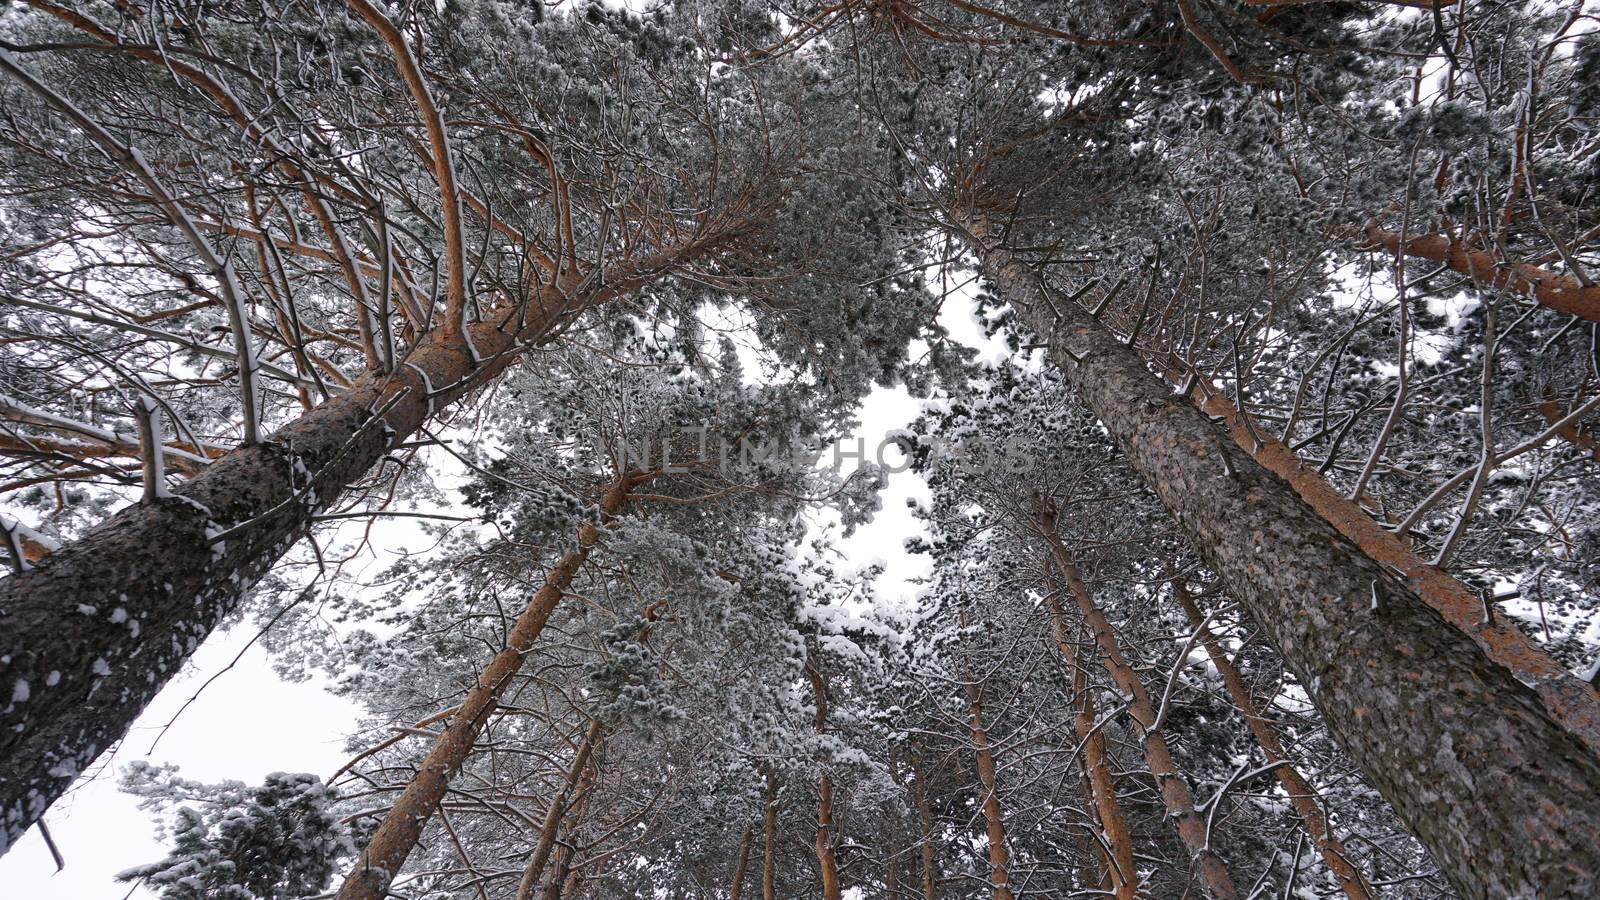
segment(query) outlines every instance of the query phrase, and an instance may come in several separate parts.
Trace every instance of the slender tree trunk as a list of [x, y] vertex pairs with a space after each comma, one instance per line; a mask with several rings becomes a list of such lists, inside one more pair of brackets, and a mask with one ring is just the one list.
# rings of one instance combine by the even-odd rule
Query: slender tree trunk
[[[557, 836], [569, 802], [588, 769], [592, 755], [604, 736], [604, 725], [597, 719], [592, 718], [561, 788], [549, 801], [538, 841], [524, 870], [515, 900], [529, 900], [544, 871], [555, 845]], [[551, 883], [560, 883], [558, 876]]]
[[763, 837], [762, 900], [776, 900], [775, 881], [778, 833], [778, 805], [776, 776], [770, 766], [764, 766], [764, 778], [766, 786], [766, 801], [764, 809]]
[[1220, 900], [1236, 900], [1241, 897], [1225, 864], [1211, 848], [1209, 829], [1195, 809], [1191, 791], [1172, 754], [1158, 720], [1159, 713], [1151, 701], [1144, 685], [1123, 653], [1111, 623], [1093, 600], [1072, 559], [1056, 534], [1054, 516], [1041, 516], [1040, 527], [1071, 595], [1090, 628], [1100, 652], [1101, 662], [1121, 694], [1131, 698], [1129, 713], [1138, 730], [1146, 763], [1179, 837], [1190, 856], [1195, 870], [1208, 896]]
[[[818, 819], [815, 842], [816, 853], [818, 857], [824, 900], [842, 900], [842, 889], [839, 877], [835, 848], [835, 828], [833, 810], [833, 787], [830, 775], [824, 773], [818, 782]], [[818, 734], [826, 734], [827, 722], [827, 687], [826, 680], [812, 662], [808, 660], [805, 670], [813, 688], [816, 699], [814, 727]]]
[[750, 851], [753, 840], [754, 826], [747, 826], [742, 835], [736, 856], [736, 860], [729, 895], [729, 900], [740, 900], [749, 860]]
[[889, 900], [898, 900], [903, 897], [901, 866], [902, 862], [899, 851], [892, 840], [885, 840], [885, 856], [884, 895]]
[[838, 870], [833, 834], [835, 828], [833, 813], [833, 789], [831, 777], [824, 774], [818, 783], [818, 820], [816, 838], [816, 851], [818, 856], [824, 900], [842, 900], [842, 891]]
[[973, 743], [980, 786], [982, 790], [982, 805], [987, 836], [991, 891], [994, 900], [1012, 900], [1013, 895], [1009, 885], [1009, 855], [1006, 845], [1006, 832], [1001, 805], [997, 793], [996, 765], [983, 719], [982, 688], [972, 679], [970, 671], [965, 690], [969, 707], [969, 734]]
[[927, 793], [927, 784], [920, 757], [913, 757], [913, 783], [922, 834], [920, 843], [922, 892], [924, 900], [938, 900], [938, 885], [937, 848], [935, 842], [935, 824], [931, 806]]
[[1137, 355], [1073, 303], [1052, 306], [1031, 266], [988, 239], [987, 224], [975, 220], [967, 227], [984, 271], [1029, 325], [1047, 338], [1056, 362], [1082, 402], [1094, 411], [1131, 466], [1149, 485], [1304, 686], [1332, 733], [1430, 852], [1464, 897], [1600, 896], [1600, 764], [1580, 739], [1554, 719], [1536, 694], [1393, 576], [1349, 542], [1284, 484], [1219, 434], [1195, 407], [1172, 397]]
[[[381, 823], [338, 893], [339, 900], [380, 900], [418, 840], [427, 821], [444, 797], [449, 783], [470, 752], [507, 686], [522, 666], [527, 655], [572, 580], [598, 541], [600, 528], [588, 522], [579, 528], [577, 546], [563, 555], [517, 619], [507, 639], [507, 646], [484, 667], [477, 681], [438, 737], [424, 762]], [[605, 494], [600, 507], [604, 516], [612, 515], [620, 508], [636, 479], [621, 475]]]
[[[1048, 584], [1046, 594], [1054, 638], [1065, 665], [1073, 674], [1074, 693], [1077, 699], [1074, 720], [1075, 732], [1082, 746], [1082, 763], [1094, 812], [1100, 826], [1101, 837], [1110, 850], [1106, 855], [1106, 876], [1110, 892], [1119, 900], [1132, 900], [1136, 897], [1138, 876], [1134, 860], [1132, 833], [1118, 799], [1107, 740], [1102, 729], [1096, 727], [1098, 722], [1094, 700], [1068, 624], [1059, 589], [1053, 584]], [[1105, 854], [1104, 848], [1096, 841], [1098, 850]]]
[[1268, 763], [1281, 763], [1274, 771], [1306, 833], [1347, 896], [1353, 900], [1373, 900], [1376, 896], [1367, 880], [1349, 859], [1342, 843], [1332, 831], [1330, 822], [1317, 800], [1314, 789], [1289, 762], [1280, 738], [1273, 727], [1261, 714], [1247, 684], [1207, 625], [1199, 609], [1181, 579], [1172, 582], [1175, 595], [1222, 679], [1229, 694], [1261, 748]]
[[[1485, 617], [1482, 599], [1448, 572], [1413, 553], [1403, 539], [1371, 517], [1362, 506], [1337, 491], [1320, 473], [1304, 465], [1288, 445], [1246, 422], [1238, 407], [1224, 394], [1198, 375], [1189, 396], [1204, 413], [1221, 420], [1236, 443], [1261, 465], [1287, 482], [1301, 499], [1374, 560], [1401, 574], [1409, 587], [1453, 625], [1473, 638], [1492, 660], [1504, 666], [1537, 691], [1552, 716], [1585, 741], [1593, 752], [1600, 753], [1600, 692], [1575, 677], [1504, 616]], [[1170, 354], [1155, 361], [1169, 381], [1180, 385], [1187, 382], [1194, 370]], [[1553, 423], [1565, 414], [1550, 415], [1552, 404], [1540, 407]]]
[[711, 253], [730, 236], [720, 233], [610, 271], [605, 284], [584, 295], [576, 272], [521, 305], [499, 309], [451, 340], [436, 331], [424, 337], [391, 373], [367, 373], [350, 388], [281, 428], [262, 443], [233, 449], [174, 492], [179, 496], [126, 508], [25, 572], [0, 580], [0, 681], [10, 698], [0, 710], [0, 853], [9, 847], [97, 756], [126, 733], [131, 723], [219, 622], [236, 609], [240, 595], [307, 531], [315, 514], [336, 502], [344, 490], [440, 410], [490, 381], [570, 317], [656, 280], [673, 266]]

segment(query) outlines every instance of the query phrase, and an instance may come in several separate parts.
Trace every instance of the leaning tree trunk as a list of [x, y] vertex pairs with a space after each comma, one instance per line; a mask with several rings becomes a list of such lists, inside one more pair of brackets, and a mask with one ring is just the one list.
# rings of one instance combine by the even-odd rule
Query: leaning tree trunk
[[1539, 697], [1395, 577], [1360, 551], [1280, 481], [1214, 429], [1202, 413], [1164, 388], [1143, 362], [1085, 310], [1071, 303], [1053, 304], [1034, 269], [990, 238], [987, 223], [974, 218], [965, 228], [984, 272], [1028, 324], [1047, 339], [1053, 358], [1084, 404], [1096, 414], [1133, 469], [1146, 481], [1297, 677], [1341, 745], [1427, 848], [1458, 891], [1468, 898], [1598, 896], [1600, 888], [1600, 761], [1544, 708]]
[[[1509, 668], [1519, 680], [1535, 688], [1551, 715], [1600, 754], [1600, 693], [1570, 673], [1504, 616], [1486, 615], [1485, 601], [1450, 573], [1413, 553], [1405, 540], [1375, 520], [1361, 505], [1338, 492], [1319, 472], [1305, 465], [1290, 447], [1245, 418], [1238, 406], [1190, 365], [1170, 353], [1156, 356], [1155, 367], [1180, 390], [1187, 386], [1191, 400], [1207, 415], [1219, 419], [1235, 442], [1265, 468], [1286, 481], [1303, 500], [1371, 558], [1401, 574], [1417, 595], [1479, 644], [1491, 660]], [[1565, 415], [1548, 405], [1540, 407], [1553, 424]], [[1583, 436], [1574, 429], [1562, 435], [1581, 447], [1574, 438]]]
[[988, 732], [983, 720], [982, 688], [973, 678], [969, 666], [968, 679], [965, 689], [969, 707], [969, 733], [973, 744], [982, 797], [982, 807], [985, 823], [990, 871], [991, 894], [994, 900], [1013, 900], [1009, 874], [1010, 864], [1003, 813], [997, 790], [997, 768]]
[[212, 630], [235, 609], [244, 590], [308, 530], [314, 516], [438, 411], [494, 378], [571, 316], [648, 284], [678, 263], [712, 252], [728, 235], [716, 234], [611, 271], [604, 285], [581, 294], [577, 272], [548, 287], [525, 304], [502, 309], [452, 339], [437, 331], [424, 338], [391, 373], [368, 373], [348, 390], [286, 425], [260, 444], [241, 447], [218, 459], [169, 498], [131, 506], [40, 561], [35, 568], [0, 581], [0, 680], [10, 698], [0, 712], [0, 854], [15, 841], [101, 752], [125, 735], [132, 722]]
[[[516, 895], [516, 900], [530, 900], [555, 848], [562, 821], [573, 796], [588, 769], [594, 752], [604, 737], [604, 726], [599, 719], [592, 719], [560, 789], [548, 802], [539, 837], [526, 865]], [[558, 875], [550, 883], [559, 884], [561, 879]]]
[[[338, 893], [338, 900], [381, 900], [420, 837], [424, 827], [445, 796], [449, 783], [471, 752], [485, 725], [575, 576], [598, 542], [600, 528], [587, 522], [579, 527], [577, 546], [563, 555], [516, 619], [503, 648], [484, 667], [471, 690], [450, 717], [425, 760], [377, 828]], [[535, 858], [539, 871], [547, 861], [561, 812], [603, 729], [599, 721], [592, 721], [562, 793], [551, 799]], [[626, 499], [628, 490], [640, 480], [621, 474], [608, 489], [600, 506], [604, 518], [616, 513]], [[519, 900], [525, 900], [538, 874], [532, 861], [518, 893]]]
[[1365, 236], [1372, 244], [1388, 251], [1436, 262], [1469, 277], [1482, 286], [1512, 290], [1531, 298], [1541, 305], [1556, 312], [1576, 316], [1591, 322], [1600, 322], [1600, 285], [1587, 284], [1576, 277], [1552, 272], [1529, 263], [1505, 259], [1496, 254], [1442, 233], [1412, 236], [1384, 229], [1374, 221], [1366, 227]]
[[1276, 730], [1261, 713], [1249, 687], [1215, 635], [1180, 578], [1172, 582], [1175, 595], [1222, 680], [1227, 691], [1259, 745], [1267, 762], [1276, 765], [1274, 772], [1301, 823], [1302, 828], [1350, 900], [1373, 900], [1376, 896], [1366, 878], [1350, 859], [1342, 841], [1333, 833], [1330, 820], [1318, 801], [1314, 789], [1291, 763]]
[[1196, 809], [1190, 788], [1174, 757], [1162, 727], [1162, 713], [1156, 709], [1142, 681], [1124, 653], [1112, 625], [1088, 591], [1070, 555], [1058, 537], [1054, 516], [1041, 514], [1039, 527], [1068, 588], [1096, 643], [1102, 664], [1122, 696], [1128, 698], [1128, 712], [1136, 727], [1145, 761], [1177, 834], [1190, 857], [1194, 871], [1208, 896], [1218, 900], [1238, 900], [1240, 894], [1225, 863], [1212, 848], [1210, 827]]
[[1133, 900], [1137, 897], [1138, 873], [1135, 864], [1132, 834], [1117, 795], [1107, 739], [1097, 720], [1096, 707], [1067, 619], [1060, 591], [1050, 576], [1048, 556], [1045, 567], [1047, 582], [1046, 600], [1051, 622], [1053, 637], [1065, 665], [1072, 674], [1074, 696], [1074, 729], [1082, 748], [1081, 761], [1092, 811], [1101, 829], [1095, 844], [1104, 858], [1105, 878], [1109, 892], [1118, 900]]

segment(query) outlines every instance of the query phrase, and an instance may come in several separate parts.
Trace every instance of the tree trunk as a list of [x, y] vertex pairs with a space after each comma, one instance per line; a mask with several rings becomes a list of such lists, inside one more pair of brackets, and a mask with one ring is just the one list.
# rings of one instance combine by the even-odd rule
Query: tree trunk
[[769, 766], [764, 766], [764, 778], [766, 785], [766, 801], [764, 811], [763, 836], [764, 840], [762, 878], [762, 900], [776, 900], [775, 881], [778, 829], [778, 813], [777, 784], [775, 774]]
[[972, 679], [969, 670], [969, 679], [965, 687], [969, 708], [969, 733], [973, 743], [980, 786], [983, 792], [982, 804], [987, 840], [991, 890], [994, 900], [1014, 900], [1009, 884], [1009, 859], [1003, 813], [997, 794], [996, 765], [990, 745], [989, 735], [984, 725], [981, 687]]
[[1341, 840], [1332, 833], [1329, 820], [1318, 802], [1313, 788], [1288, 761], [1287, 755], [1275, 729], [1261, 714], [1247, 684], [1207, 625], [1182, 580], [1174, 580], [1172, 584], [1175, 595], [1222, 679], [1226, 689], [1261, 748], [1268, 763], [1281, 763], [1274, 771], [1306, 833], [1347, 896], [1353, 900], [1374, 900], [1375, 894], [1364, 876], [1349, 859]]
[[1057, 365], [1124, 454], [1294, 672], [1342, 746], [1432, 854], [1456, 889], [1466, 897], [1600, 896], [1600, 761], [1544, 708], [1539, 697], [1397, 579], [1351, 544], [1284, 484], [1218, 434], [1195, 407], [1170, 396], [1137, 355], [1080, 308], [1068, 303], [1053, 309], [1034, 271], [1011, 252], [989, 244], [985, 225], [974, 222], [973, 244], [986, 274], [1032, 328], [1047, 337]]
[[[818, 818], [815, 842], [816, 853], [818, 857], [824, 900], [842, 900], [842, 891], [835, 852], [833, 804], [833, 788], [830, 775], [824, 773], [818, 783]], [[827, 690], [826, 679], [809, 659], [804, 669], [813, 688], [816, 699], [814, 727], [818, 734], [826, 734], [827, 720]]]
[[753, 826], [747, 826], [743, 833], [739, 844], [729, 895], [729, 900], [740, 900], [749, 860], [750, 851], [754, 832]]
[[[515, 900], [529, 900], [544, 871], [555, 845], [560, 826], [570, 800], [589, 767], [593, 753], [604, 736], [604, 725], [597, 719], [592, 719], [559, 791], [549, 800], [538, 841], [523, 872]], [[562, 877], [558, 875], [550, 883], [559, 884]]]
[[919, 757], [913, 757], [913, 775], [914, 789], [922, 832], [921, 843], [921, 870], [922, 892], [924, 900], [938, 900], [938, 884], [937, 849], [934, 842], [934, 819], [930, 802], [927, 795], [927, 784]]
[[[1413, 553], [1404, 540], [1372, 518], [1363, 507], [1338, 492], [1321, 474], [1303, 464], [1293, 450], [1257, 425], [1247, 424], [1234, 402], [1202, 377], [1196, 377], [1190, 396], [1203, 413], [1222, 420], [1235, 442], [1261, 465], [1289, 483], [1301, 499], [1374, 560], [1400, 573], [1419, 597], [1442, 614], [1453, 625], [1473, 638], [1492, 660], [1504, 666], [1537, 691], [1551, 715], [1588, 744], [1592, 752], [1600, 753], [1600, 693], [1571, 674], [1504, 616], [1485, 619], [1482, 599], [1448, 572]], [[1171, 353], [1154, 361], [1173, 384], [1184, 384], [1194, 370]], [[1540, 408], [1553, 423], [1565, 414], [1551, 415], [1553, 403]], [[1582, 437], [1575, 432], [1566, 438]]]
[[[434, 746], [397, 801], [391, 807], [338, 893], [339, 900], [380, 900], [418, 840], [427, 821], [445, 795], [450, 780], [466, 759], [503, 693], [525, 661], [526, 656], [573, 579], [599, 539], [600, 528], [588, 522], [579, 528], [577, 547], [563, 555], [516, 620], [504, 648], [492, 658], [436, 740]], [[602, 514], [612, 515], [621, 507], [634, 480], [622, 475], [610, 488], [601, 503]], [[582, 767], [574, 765], [572, 779]], [[551, 813], [558, 804], [552, 799]]]
[[892, 840], [886, 840], [884, 849], [885, 857], [884, 894], [887, 900], [899, 900], [903, 897], [901, 867], [902, 862], [900, 853]]
[[491, 380], [570, 317], [660, 278], [673, 265], [708, 254], [729, 237], [719, 233], [608, 272], [608, 280], [588, 295], [573, 295], [580, 285], [577, 272], [522, 305], [501, 309], [451, 341], [431, 332], [390, 374], [369, 373], [344, 392], [281, 428], [263, 443], [233, 449], [175, 492], [177, 497], [128, 507], [23, 573], [0, 580], [0, 680], [10, 697], [0, 711], [0, 854], [16, 840], [96, 757], [124, 735], [136, 717], [220, 621], [234, 610], [243, 591], [308, 530], [314, 514], [336, 502], [344, 490], [441, 409]]
[[1138, 875], [1134, 860], [1132, 834], [1118, 799], [1106, 737], [1098, 725], [1094, 699], [1088, 688], [1087, 678], [1068, 624], [1059, 589], [1053, 584], [1047, 584], [1046, 597], [1055, 641], [1066, 666], [1073, 674], [1074, 691], [1077, 698], [1074, 720], [1075, 732], [1082, 746], [1082, 761], [1093, 811], [1100, 825], [1101, 838], [1110, 849], [1108, 854], [1096, 841], [1097, 847], [1105, 856], [1106, 879], [1111, 893], [1119, 900], [1133, 900], [1137, 895]]
[[1195, 809], [1191, 791], [1172, 754], [1158, 720], [1158, 711], [1152, 703], [1144, 685], [1123, 653], [1111, 623], [1093, 600], [1072, 559], [1056, 534], [1054, 517], [1041, 515], [1040, 528], [1071, 595], [1090, 628], [1100, 652], [1101, 662], [1122, 695], [1132, 698], [1128, 710], [1137, 728], [1148, 769], [1207, 895], [1218, 900], [1236, 900], [1241, 897], [1225, 864], [1211, 848], [1209, 828]]

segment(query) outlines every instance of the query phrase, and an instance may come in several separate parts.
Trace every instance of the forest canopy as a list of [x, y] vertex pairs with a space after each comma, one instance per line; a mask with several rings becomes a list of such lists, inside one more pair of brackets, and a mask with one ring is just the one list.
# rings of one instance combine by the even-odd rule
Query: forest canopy
[[[120, 786], [158, 817], [167, 855], [119, 875], [166, 900], [189, 898], [984, 898], [1148, 897], [1548, 898], [1600, 896], [1600, 247], [1600, 11], [1580, 0], [1087, 0], [241, 0], [25, 0], [0, 8], [0, 546], [0, 853], [13, 846], [108, 752], [211, 634], [249, 629], [281, 678], [322, 683], [356, 710], [340, 771], [212, 783], [140, 759], [120, 767]], [[916, 556], [925, 574], [905, 580], [839, 546], [859, 528]], [[890, 484], [915, 484], [908, 516], [885, 514]], [[906, 428], [863, 413], [894, 397]], [[379, 551], [402, 528], [421, 539], [405, 554]], [[867, 449], [841, 467], [839, 439]]]

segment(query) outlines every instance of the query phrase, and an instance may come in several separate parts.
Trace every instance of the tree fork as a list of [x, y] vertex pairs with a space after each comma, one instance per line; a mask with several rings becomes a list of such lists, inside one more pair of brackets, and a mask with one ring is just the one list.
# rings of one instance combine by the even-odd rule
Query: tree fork
[[1591, 896], [1600, 888], [1600, 760], [1544, 707], [1538, 696], [1403, 583], [1366, 555], [1247, 454], [1222, 438], [1198, 410], [1172, 397], [1145, 364], [1109, 331], [1070, 304], [1053, 322], [1037, 273], [1015, 255], [991, 242], [986, 222], [971, 220], [965, 229], [985, 274], [1035, 331], [1047, 337], [1057, 364], [1084, 404], [1096, 414], [1131, 466], [1143, 478], [1303, 685], [1333, 734], [1465, 897]]
[[588, 770], [593, 753], [603, 739], [605, 729], [600, 720], [592, 718], [559, 791], [548, 801], [545, 817], [541, 825], [540, 836], [524, 870], [516, 894], [516, 900], [530, 900], [552, 854], [563, 817], [584, 773]]
[[1343, 844], [1331, 830], [1331, 823], [1316, 797], [1316, 792], [1292, 764], [1275, 729], [1261, 714], [1247, 684], [1222, 647], [1181, 579], [1173, 579], [1173, 592], [1222, 679], [1227, 691], [1261, 748], [1267, 763], [1280, 763], [1274, 771], [1306, 833], [1347, 896], [1353, 900], [1373, 900], [1376, 896], [1366, 878], [1350, 860]]
[[578, 314], [655, 281], [675, 264], [709, 254], [733, 236], [732, 230], [697, 235], [691, 242], [611, 269], [611, 279], [588, 295], [573, 295], [584, 279], [574, 271], [524, 304], [509, 305], [468, 328], [469, 340], [431, 332], [389, 373], [367, 373], [350, 388], [287, 424], [261, 443], [231, 450], [177, 490], [174, 498], [129, 506], [25, 572], [0, 580], [0, 680], [12, 697], [0, 711], [0, 854], [9, 848], [94, 759], [124, 735], [138, 715], [219, 622], [233, 612], [246, 588], [308, 531], [314, 516], [436, 413], [501, 374], [528, 348], [548, 340], [553, 329]]

